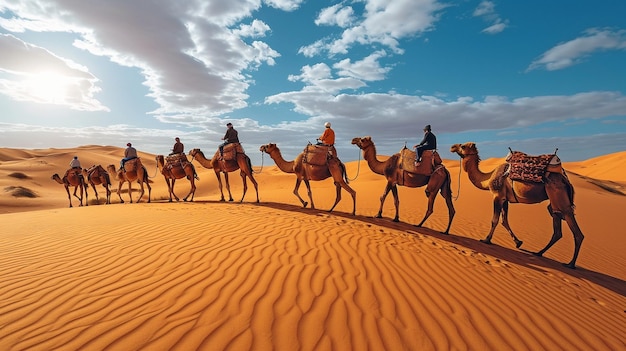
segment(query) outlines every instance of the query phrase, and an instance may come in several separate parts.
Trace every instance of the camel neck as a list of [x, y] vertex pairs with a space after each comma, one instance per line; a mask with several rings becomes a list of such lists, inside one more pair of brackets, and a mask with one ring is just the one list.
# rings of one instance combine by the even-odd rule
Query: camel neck
[[363, 149], [364, 158], [367, 162], [370, 169], [375, 173], [380, 174], [384, 174], [385, 163], [378, 160], [377, 157], [377, 153], [375, 145], [371, 143], [371, 145]]
[[284, 172], [289, 173], [294, 173], [294, 161], [288, 161], [284, 160], [283, 156], [278, 148], [277, 148], [269, 154], [271, 158], [272, 158], [279, 169]]
[[468, 174], [470, 181], [478, 188], [484, 190], [489, 190], [489, 182], [493, 171], [487, 173], [483, 173], [480, 169], [479, 165], [480, 161], [477, 153], [472, 155], [466, 155], [463, 159], [463, 163], [462, 161], [463, 168]]

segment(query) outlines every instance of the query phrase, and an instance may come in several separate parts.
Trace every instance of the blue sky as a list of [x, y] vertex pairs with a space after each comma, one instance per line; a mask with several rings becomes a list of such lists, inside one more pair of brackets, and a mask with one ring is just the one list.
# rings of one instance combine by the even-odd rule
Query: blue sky
[[216, 150], [228, 121], [233, 123], [245, 148], [255, 164], [261, 163], [260, 144], [276, 142], [289, 160], [323, 132], [323, 122], [330, 121], [336, 133], [339, 156], [345, 161], [358, 159], [359, 150], [349, 143], [353, 137], [371, 135], [380, 154], [391, 154], [421, 141], [423, 125], [431, 124], [443, 157], [454, 158], [448, 151], [450, 144], [476, 141], [483, 157], [504, 157], [509, 147], [533, 154], [548, 153], [558, 148], [562, 160], [575, 161], [626, 149], [626, 2], [614, 0], [582, 1], [571, 0], [481, 1], [393, 0], [313, 1], [289, 0], [136, 1], [0, 0], [0, 147], [23, 148], [60, 148], [94, 144], [124, 147], [129, 140], [141, 151], [162, 154], [169, 152], [177, 135], [188, 149]]

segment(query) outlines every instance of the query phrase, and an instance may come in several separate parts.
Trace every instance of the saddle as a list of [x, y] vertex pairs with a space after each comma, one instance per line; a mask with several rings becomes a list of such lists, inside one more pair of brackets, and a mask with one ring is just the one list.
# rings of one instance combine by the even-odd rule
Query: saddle
[[545, 154], [536, 156], [532, 156], [519, 151], [514, 151], [512, 149], [505, 159], [509, 166], [508, 173], [510, 179], [520, 181], [526, 181], [539, 183], [543, 183], [545, 175], [549, 172], [564, 174], [560, 158], [555, 154]]
[[135, 171], [142, 166], [140, 158], [133, 158], [133, 159], [126, 161], [123, 168], [124, 172], [130, 172]]
[[175, 167], [183, 167], [189, 162], [186, 155], [183, 153], [176, 153], [178, 154], [174, 154], [166, 156], [165, 161], [165, 168], [171, 169]]
[[82, 169], [76, 168], [69, 168], [66, 172], [64, 176], [64, 178], [65, 178], [69, 177], [71, 173], [75, 173], [76, 176], [82, 178], [83, 176], [81, 170]]
[[336, 151], [333, 145], [314, 145], [310, 143], [303, 150], [304, 153], [303, 162], [312, 165], [322, 166], [327, 164], [327, 160], [331, 157], [336, 157]]
[[[236, 160], [237, 156], [237, 154], [245, 154], [245, 152], [243, 148], [240, 143], [230, 143], [223, 146], [222, 159], [223, 161], [227, 161]], [[218, 149], [215, 154], [215, 158], [219, 159], [220, 155], [220, 153], [219, 149]]]
[[442, 164], [442, 160], [436, 150], [424, 150], [421, 156], [421, 161], [415, 167], [416, 152], [404, 147], [400, 152], [401, 163], [400, 164], [400, 168], [405, 171], [411, 173], [423, 175], [432, 175], [435, 169], [438, 165]]

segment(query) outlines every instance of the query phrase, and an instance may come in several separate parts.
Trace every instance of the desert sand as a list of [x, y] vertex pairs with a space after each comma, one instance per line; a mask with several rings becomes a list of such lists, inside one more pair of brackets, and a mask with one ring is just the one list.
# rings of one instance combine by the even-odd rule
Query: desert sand
[[[364, 161], [347, 163], [350, 184], [357, 192], [357, 213], [352, 217], [352, 198], [342, 190], [342, 200], [332, 213], [327, 212], [334, 200], [335, 190], [331, 179], [311, 183], [317, 209], [303, 208], [292, 192], [296, 176], [280, 172], [266, 155], [263, 168], [255, 165], [260, 201], [257, 205], [252, 184], [243, 202], [220, 202], [215, 173], [194, 162], [199, 174], [194, 202], [169, 202], [164, 178], [157, 173], [153, 154], [140, 154], [152, 181], [151, 203], [121, 203], [115, 191], [110, 205], [104, 205], [104, 190], [99, 188], [99, 204], [89, 188], [89, 206], [69, 206], [64, 188], [49, 178], [55, 173], [64, 174], [73, 155], [78, 155], [83, 166], [117, 164], [124, 150], [105, 146], [83, 146], [72, 149], [0, 150], [0, 350], [465, 350], [626, 350], [626, 151], [585, 161], [563, 163], [576, 190], [576, 216], [585, 237], [575, 271], [564, 266], [574, 252], [571, 232], [565, 224], [563, 238], [541, 258], [531, 254], [547, 244], [553, 231], [546, 204], [510, 205], [510, 225], [524, 243], [518, 250], [502, 226], [497, 227], [493, 246], [479, 242], [489, 231], [492, 208], [490, 193], [476, 189], [460, 169], [459, 159], [445, 149], [439, 151], [451, 173], [456, 212], [449, 235], [441, 234], [448, 221], [444, 198], [438, 196], [434, 212], [422, 228], [415, 227], [426, 211], [424, 188], [410, 189], [400, 187], [400, 223], [393, 223], [393, 202], [390, 194], [381, 218], [374, 218], [386, 181], [372, 172]], [[239, 172], [229, 174], [234, 199], [241, 199], [242, 190]], [[183, 196], [189, 191], [189, 181], [177, 180], [176, 193]], [[482, 170], [492, 170], [502, 159], [482, 160]], [[258, 152], [258, 146], [247, 146], [247, 152]], [[304, 184], [299, 191], [306, 197]]]

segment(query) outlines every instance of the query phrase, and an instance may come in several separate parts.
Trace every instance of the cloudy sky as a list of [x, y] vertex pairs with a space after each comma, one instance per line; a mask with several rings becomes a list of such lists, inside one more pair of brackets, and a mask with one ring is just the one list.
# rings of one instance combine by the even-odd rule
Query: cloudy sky
[[509, 147], [535, 154], [551, 152], [558, 147], [560, 157], [569, 162], [626, 149], [626, 1], [608, 0], [586, 1], [556, 0], [494, 1], [448, 0], [177, 0], [132, 1], [124, 0], [0, 0], [0, 147], [23, 148], [73, 147], [92, 144], [124, 147], [129, 140], [141, 151], [160, 154], [168, 153], [177, 135], [188, 149], [196, 147], [212, 151], [220, 144], [227, 122], [234, 123], [244, 147], [256, 165], [261, 161], [259, 145], [276, 142], [286, 158], [293, 158], [309, 141], [314, 142], [328, 120], [336, 131], [339, 156], [344, 161], [358, 159], [358, 149], [349, 143], [353, 137], [371, 135], [380, 153], [390, 154], [421, 141], [423, 125], [431, 124], [443, 157], [454, 158], [448, 151], [450, 144], [476, 141], [483, 157], [503, 157]]

